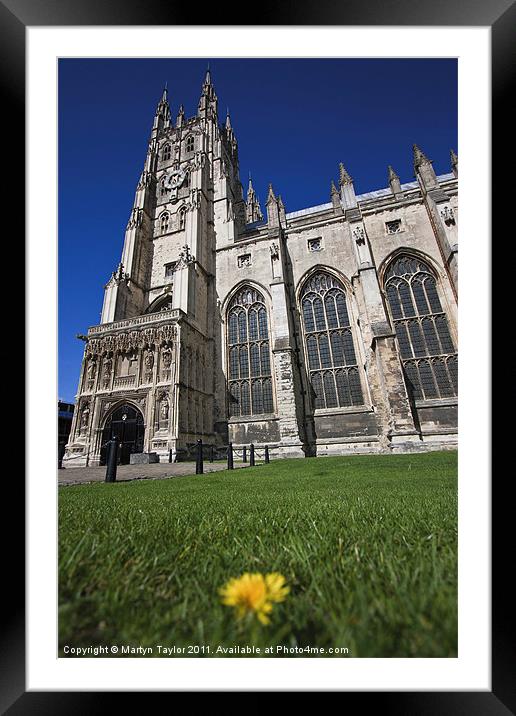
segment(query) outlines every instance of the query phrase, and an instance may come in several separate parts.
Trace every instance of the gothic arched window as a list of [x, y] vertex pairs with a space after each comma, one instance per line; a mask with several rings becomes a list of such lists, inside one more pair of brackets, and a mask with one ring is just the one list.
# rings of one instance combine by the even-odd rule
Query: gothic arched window
[[427, 264], [420, 259], [407, 255], [402, 255], [391, 263], [385, 275], [384, 285], [395, 330], [408, 391], [414, 399], [429, 399], [444, 398], [456, 396], [458, 391], [457, 354], [450, 333], [447, 318], [438, 295], [435, 276]]
[[161, 179], [160, 183], [160, 187], [161, 195], [163, 195], [167, 194], [170, 190], [166, 185], [166, 183], [167, 177], [165, 176]]
[[314, 409], [345, 407], [364, 404], [359, 371], [348, 312], [344, 287], [335, 277], [323, 271], [319, 271], [310, 277], [304, 284], [300, 298], [304, 330], [308, 372], [311, 385], [315, 394]]
[[161, 215], [160, 220], [160, 225], [161, 233], [165, 233], [168, 231], [169, 227], [169, 222], [170, 218], [168, 212], [165, 212]]
[[267, 312], [263, 296], [254, 288], [247, 286], [236, 293], [229, 306], [227, 316], [228, 394], [230, 416], [240, 417], [274, 412], [270, 353]]
[[169, 161], [171, 158], [171, 145], [169, 144], [165, 144], [162, 151], [162, 160], [165, 161]]
[[194, 151], [194, 137], [195, 136], [191, 135], [187, 138], [186, 143], [186, 152], [190, 152]]
[[179, 220], [178, 224], [179, 226], [179, 230], [184, 230], [186, 225], [186, 210], [187, 209], [183, 208], [179, 210]]

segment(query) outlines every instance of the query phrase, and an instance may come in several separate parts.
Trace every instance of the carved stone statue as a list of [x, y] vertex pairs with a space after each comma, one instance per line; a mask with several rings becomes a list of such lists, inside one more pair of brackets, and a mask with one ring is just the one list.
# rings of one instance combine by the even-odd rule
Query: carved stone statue
[[95, 361], [91, 361], [88, 366], [87, 371], [88, 380], [92, 383], [94, 379], [96, 374], [96, 365]]
[[90, 404], [86, 403], [82, 410], [80, 427], [81, 431], [81, 432], [85, 431], [88, 426], [89, 422], [89, 418], [90, 412], [89, 405]]
[[168, 420], [169, 410], [169, 406], [168, 401], [165, 397], [161, 400], [160, 415], [163, 420]]
[[109, 384], [111, 376], [113, 362], [111, 358], [107, 358], [104, 363], [103, 381], [104, 387], [107, 387]]

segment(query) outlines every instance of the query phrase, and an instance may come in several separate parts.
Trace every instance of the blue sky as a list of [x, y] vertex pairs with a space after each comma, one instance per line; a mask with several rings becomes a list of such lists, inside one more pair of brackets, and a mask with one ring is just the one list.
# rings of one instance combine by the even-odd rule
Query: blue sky
[[[450, 172], [449, 149], [457, 149], [457, 60], [373, 59], [369, 60], [251, 59], [211, 59], [210, 67], [219, 102], [219, 116], [222, 122], [228, 106], [239, 144], [240, 174], [245, 191], [250, 170], [263, 210], [269, 181], [282, 196], [287, 212], [329, 201], [330, 181], [338, 178], [338, 164], [342, 160], [354, 180], [357, 194], [387, 186], [387, 164], [392, 164], [403, 182], [413, 181], [412, 144], [416, 142], [433, 162], [437, 174]], [[155, 108], [166, 81], [173, 118], [182, 102], [187, 116], [195, 115], [208, 60], [204, 59], [67, 59], [59, 61], [59, 137], [58, 180], [59, 273], [58, 278], [59, 398], [74, 401], [84, 344], [74, 336], [99, 322], [104, 285], [120, 260], [126, 225], [145, 156]]]

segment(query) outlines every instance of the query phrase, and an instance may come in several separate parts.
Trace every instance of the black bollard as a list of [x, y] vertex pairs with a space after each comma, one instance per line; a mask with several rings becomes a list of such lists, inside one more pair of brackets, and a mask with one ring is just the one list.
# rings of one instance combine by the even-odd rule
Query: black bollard
[[246, 463], [247, 461], [247, 450], [246, 446], [243, 446], [242, 451], [242, 462]]
[[202, 440], [198, 440], [197, 443], [196, 467], [196, 474], [203, 474], [203, 447]]
[[213, 463], [214, 461], [214, 448], [212, 444], [210, 447], [210, 463]]
[[233, 447], [231, 442], [230, 442], [227, 449], [227, 468], [228, 470], [232, 470], [234, 469], [233, 460]]
[[255, 466], [255, 452], [254, 445], [255, 444], [251, 443], [250, 448], [250, 462], [249, 460], [250, 466]]
[[118, 442], [116, 437], [112, 437], [108, 442], [108, 447], [107, 466], [105, 478], [105, 482], [116, 482], [117, 464]]
[[264, 461], [267, 465], [270, 461], [269, 454], [269, 448], [266, 444], [265, 449], [265, 457]]
[[62, 462], [65, 452], [65, 443], [60, 443], [58, 447], [58, 469], [62, 469]]
[[169, 452], [168, 462], [171, 463], [172, 463], [172, 449], [170, 449]]

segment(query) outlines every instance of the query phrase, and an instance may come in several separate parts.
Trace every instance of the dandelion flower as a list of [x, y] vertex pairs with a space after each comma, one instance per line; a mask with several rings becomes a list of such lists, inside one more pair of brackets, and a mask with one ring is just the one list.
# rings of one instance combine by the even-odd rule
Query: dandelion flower
[[265, 580], [267, 589], [268, 599], [273, 602], [283, 602], [290, 590], [288, 586], [285, 583], [285, 577], [279, 573], [270, 573], [265, 576]]
[[265, 625], [270, 623], [270, 615], [274, 603], [283, 601], [289, 592], [289, 588], [285, 584], [285, 579], [280, 573], [271, 573], [264, 576], [260, 573], [245, 573], [240, 577], [229, 580], [226, 585], [219, 590], [220, 595], [224, 604], [235, 608], [236, 616], [240, 619], [249, 614], [254, 614], [261, 623]]

